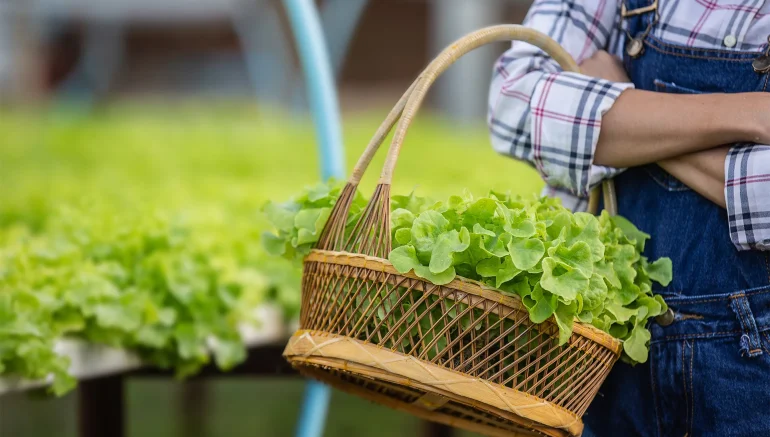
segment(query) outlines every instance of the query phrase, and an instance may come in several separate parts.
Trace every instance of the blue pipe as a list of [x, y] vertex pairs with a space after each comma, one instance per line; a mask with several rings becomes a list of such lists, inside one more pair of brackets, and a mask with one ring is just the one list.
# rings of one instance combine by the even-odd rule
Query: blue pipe
[[333, 72], [329, 60], [325, 38], [315, 5], [312, 0], [283, 0], [295, 38], [307, 88], [310, 107], [314, 122], [319, 149], [322, 176], [325, 180], [330, 177], [343, 178], [345, 171], [345, 165], [342, 141], [340, 114]]
[[[345, 167], [339, 107], [337, 99], [335, 83], [324, 36], [316, 7], [312, 0], [283, 0], [296, 41], [299, 57], [302, 65], [309, 102], [318, 141], [322, 179], [333, 177], [340, 178], [344, 177]], [[317, 382], [309, 381], [306, 389], [305, 396], [296, 433], [296, 437], [322, 437], [331, 394], [330, 388]]]
[[321, 437], [324, 431], [327, 413], [331, 397], [331, 388], [317, 381], [309, 380], [305, 389], [304, 398], [299, 420], [296, 431], [296, 437]]

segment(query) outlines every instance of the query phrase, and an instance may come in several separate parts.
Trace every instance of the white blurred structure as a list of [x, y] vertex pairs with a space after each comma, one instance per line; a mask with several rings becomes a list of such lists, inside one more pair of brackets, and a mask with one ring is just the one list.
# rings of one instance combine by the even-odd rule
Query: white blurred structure
[[[0, 0], [0, 102], [6, 96], [20, 94], [20, 78], [27, 82], [31, 75], [29, 64], [39, 53], [46, 39], [54, 35], [57, 23], [77, 22], [83, 25], [83, 45], [77, 65], [59, 91], [82, 100], [93, 100], [108, 92], [118, 72], [124, 66], [124, 41], [126, 28], [135, 24], [167, 27], [222, 22], [230, 22], [241, 46], [241, 57], [251, 85], [257, 98], [276, 102], [286, 98], [287, 92], [302, 97], [303, 85], [295, 80], [291, 39], [281, 24], [281, 4], [275, 0]], [[350, 41], [369, 0], [323, 0], [320, 11], [328, 42], [332, 64], [339, 73]], [[187, 70], [186, 76], [208, 73], [212, 66], [204, 63], [192, 66], [194, 71]], [[213, 82], [221, 84], [229, 80], [228, 71], [213, 69]], [[178, 60], [170, 60], [167, 67], [178, 66]]]
[[0, 103], [7, 101], [16, 101], [31, 97], [40, 87], [42, 80], [39, 65], [40, 60], [37, 41], [38, 29], [28, 4], [23, 0], [0, 0]]
[[5, 3], [0, 3], [0, 102], [8, 98], [7, 94], [12, 87], [12, 82], [14, 75], [12, 70], [13, 62], [14, 47], [12, 38], [13, 32], [10, 25], [9, 14], [9, 6]]
[[[498, 47], [488, 45], [477, 49], [458, 60], [436, 83], [437, 105], [448, 116], [459, 121], [477, 121], [486, 114], [487, 96], [493, 64], [500, 51]], [[465, 34], [486, 26], [503, 23], [504, 7], [507, 0], [434, 0], [432, 6], [431, 41], [431, 54], [435, 55], [452, 42]]]
[[[115, 89], [114, 82], [119, 73], [126, 73], [123, 83], [138, 84], [146, 89], [175, 92], [208, 92], [243, 96], [250, 86], [256, 100], [304, 108], [304, 88], [298, 72], [290, 36], [285, 28], [278, 0], [0, 0], [0, 103], [12, 96], [28, 95], [40, 82], [40, 72], [35, 72], [42, 48], [56, 34], [56, 23], [80, 23], [83, 37], [79, 59], [72, 72], [56, 91], [61, 96], [88, 101], [96, 100]], [[134, 25], [168, 28], [197, 24], [230, 23], [240, 43], [241, 53], [183, 55], [155, 58], [137, 69], [125, 55], [124, 41], [127, 30]], [[531, 0], [410, 0], [425, 17], [423, 25], [428, 42], [427, 58], [434, 56], [450, 43], [464, 34], [488, 25], [510, 22], [512, 9], [524, 11]], [[494, 59], [506, 48], [503, 43], [480, 48], [462, 58], [439, 79], [432, 95], [434, 106], [456, 121], [477, 121], [486, 115], [486, 98]], [[376, 3], [378, 10], [389, 7], [409, 12], [408, 3], [390, 0], [319, 0], [319, 9], [334, 71], [338, 77], [357, 28], [366, 33], [367, 28], [358, 24], [367, 6]], [[389, 21], [386, 26], [397, 31], [400, 23]], [[422, 41], [415, 41], [415, 50], [422, 50]], [[366, 20], [380, 18], [375, 14]]]

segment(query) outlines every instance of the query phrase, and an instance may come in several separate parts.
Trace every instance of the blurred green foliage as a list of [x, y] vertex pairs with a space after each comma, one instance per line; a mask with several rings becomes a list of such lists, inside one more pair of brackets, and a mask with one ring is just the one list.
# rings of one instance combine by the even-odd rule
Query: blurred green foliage
[[[6, 302], [5, 321], [8, 335], [17, 341], [0, 353], [0, 369], [34, 377], [62, 367], [62, 362], [37, 364], [54, 337], [66, 332], [99, 342], [138, 349], [155, 364], [176, 367], [181, 374], [193, 372], [210, 358], [200, 349], [211, 334], [226, 342], [216, 359], [229, 368], [242, 354], [232, 342], [235, 326], [244, 318], [242, 301], [251, 304], [268, 300], [277, 301], [291, 318], [299, 306], [299, 269], [264, 256], [258, 240], [267, 223], [259, 210], [268, 199], [282, 200], [318, 179], [318, 160], [311, 122], [239, 104], [180, 104], [172, 106], [120, 104], [86, 115], [64, 110], [45, 112], [5, 112], [0, 115], [0, 254], [8, 269], [0, 277], [0, 285], [15, 292], [25, 291], [24, 299]], [[457, 126], [437, 118], [423, 117], [410, 129], [396, 174], [393, 193], [406, 193], [416, 188], [422, 195], [447, 196], [467, 188], [481, 194], [493, 189], [522, 194], [537, 191], [542, 185], [535, 172], [525, 165], [496, 155], [489, 146], [485, 126]], [[384, 111], [347, 116], [344, 133], [350, 169], [384, 115]], [[94, 292], [69, 307], [62, 306], [74, 284], [82, 284], [81, 271], [91, 267], [119, 289], [119, 294]], [[45, 314], [64, 311], [65, 322], [52, 323], [41, 330], [18, 329], [22, 318], [44, 325]], [[184, 302], [189, 284], [187, 278], [201, 276], [207, 285], [198, 288], [199, 308]], [[364, 194], [374, 186], [385, 154], [380, 152], [361, 184]], [[168, 326], [170, 318], [146, 315], [171, 308], [188, 324], [181, 331]], [[149, 276], [159, 278], [150, 282], [151, 291], [127, 298], [128, 287]], [[122, 314], [120, 303], [141, 301], [134, 314]], [[153, 332], [138, 332], [148, 316], [154, 322]], [[154, 234], [164, 234], [168, 243], [157, 249]], [[109, 314], [119, 315], [120, 323], [111, 323]], [[66, 391], [70, 384], [62, 379], [59, 391]], [[35, 345], [21, 354], [19, 345]], [[161, 261], [147, 266], [150, 255]], [[27, 313], [18, 310], [21, 301]]]
[[[38, 230], [49, 216], [51, 209], [63, 204], [88, 201], [123, 208], [149, 205], [180, 213], [237, 214], [260, 220], [257, 210], [264, 201], [284, 199], [318, 180], [318, 159], [310, 120], [299, 120], [258, 110], [246, 105], [208, 105], [152, 106], [123, 104], [89, 116], [63, 112], [39, 113], [1, 113], [0, 119], [0, 225], [22, 222]], [[484, 194], [491, 188], [525, 195], [543, 187], [535, 172], [525, 165], [499, 156], [490, 148], [484, 125], [458, 126], [437, 118], [424, 117], [415, 121], [407, 136], [394, 180], [394, 193], [406, 193], [419, 186], [420, 194], [445, 197], [467, 188]], [[386, 112], [346, 115], [344, 133], [348, 168], [352, 167]], [[375, 185], [384, 156], [381, 150], [361, 183], [364, 195]]]

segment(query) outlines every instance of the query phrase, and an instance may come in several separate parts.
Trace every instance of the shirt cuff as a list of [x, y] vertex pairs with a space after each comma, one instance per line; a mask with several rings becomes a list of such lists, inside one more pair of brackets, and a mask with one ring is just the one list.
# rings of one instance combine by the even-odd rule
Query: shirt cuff
[[587, 211], [589, 200], [588, 198], [576, 196], [562, 189], [546, 185], [541, 192], [541, 196], [554, 198], [558, 198], [563, 206], [573, 212], [583, 212]]
[[535, 87], [530, 103], [533, 163], [548, 185], [558, 187], [578, 196], [587, 197], [591, 188], [604, 179], [612, 177], [623, 170], [593, 164], [594, 155], [600, 132], [602, 116], [608, 111], [623, 91], [634, 86], [630, 83], [618, 83], [569, 72], [544, 74]]
[[738, 144], [731, 148], [725, 161], [725, 195], [731, 240], [738, 250], [770, 250], [770, 146], [764, 145]]

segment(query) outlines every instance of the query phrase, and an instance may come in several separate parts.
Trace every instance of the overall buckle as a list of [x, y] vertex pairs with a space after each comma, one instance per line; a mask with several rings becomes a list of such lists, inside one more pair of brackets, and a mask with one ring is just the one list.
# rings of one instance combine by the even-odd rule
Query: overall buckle
[[640, 56], [644, 50], [644, 38], [648, 35], [651, 30], [653, 25], [657, 22], [658, 16], [658, 0], [654, 0], [652, 4], [644, 7], [628, 10], [625, 1], [621, 2], [621, 18], [624, 20], [631, 17], [652, 12], [656, 13], [654, 17], [649, 23], [645, 31], [637, 35], [632, 35], [626, 30], [628, 41], [626, 45], [626, 52], [632, 59]]
[[639, 15], [650, 12], [656, 11], [658, 7], [658, 0], [654, 0], [652, 4], [647, 6], [630, 10], [627, 9], [625, 2], [621, 2], [621, 17], [624, 18]]

